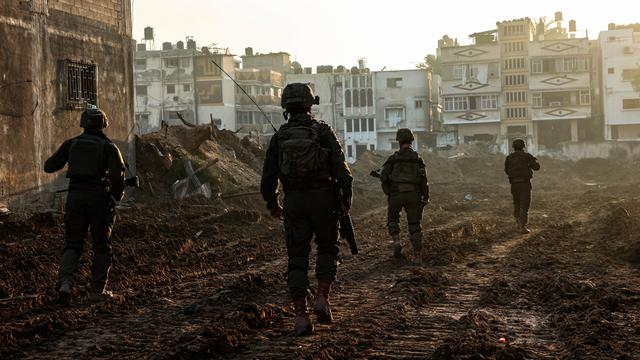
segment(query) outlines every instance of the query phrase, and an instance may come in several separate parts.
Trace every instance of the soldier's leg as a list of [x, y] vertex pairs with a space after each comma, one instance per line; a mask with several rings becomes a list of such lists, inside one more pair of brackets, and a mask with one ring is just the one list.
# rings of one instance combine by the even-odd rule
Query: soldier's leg
[[393, 256], [397, 258], [401, 257], [401, 253], [402, 249], [400, 242], [400, 214], [403, 206], [397, 194], [392, 194], [387, 198], [388, 202], [387, 225], [390, 236], [391, 234], [393, 245]]
[[93, 260], [91, 272], [91, 279], [92, 293], [101, 294], [105, 291], [112, 260], [111, 236], [115, 218], [115, 209], [109, 207], [106, 198], [101, 194], [96, 194], [90, 213], [90, 225], [93, 241], [92, 245], [93, 253]]
[[519, 218], [522, 225], [525, 226], [528, 224], [528, 213], [531, 202], [531, 197], [532, 189], [531, 184], [528, 182], [522, 184], [520, 191], [520, 197], [521, 201], [520, 206], [520, 211]]
[[[299, 208], [300, 205], [290, 199], [295, 196], [294, 194], [285, 196], [284, 217], [285, 236], [288, 258], [288, 284], [290, 293], [293, 298], [302, 297], [306, 297], [308, 293], [309, 282], [308, 277], [310, 245], [313, 236], [311, 220]], [[308, 207], [309, 203], [304, 205]]]
[[313, 308], [319, 322], [324, 323], [330, 323], [333, 319], [330, 304], [330, 297], [331, 287], [336, 277], [339, 248], [338, 237], [338, 217], [334, 210], [336, 207], [335, 199], [330, 192], [319, 191], [313, 194], [315, 205], [312, 210], [311, 218], [317, 246], [316, 277], [318, 283], [315, 302]]
[[416, 251], [422, 251], [422, 231], [421, 224], [423, 208], [422, 204], [420, 200], [420, 195], [418, 194], [407, 193], [407, 201], [405, 205], [405, 209], [407, 216], [407, 220], [410, 237], [413, 248]]
[[88, 232], [89, 223], [86, 218], [85, 209], [82, 197], [78, 192], [73, 191], [68, 193], [65, 209], [64, 222], [65, 223], [64, 248], [60, 262], [59, 273], [59, 286], [66, 284], [70, 288], [75, 281], [78, 271], [78, 262], [83, 250], [83, 246]]
[[519, 222], [520, 214], [520, 195], [518, 190], [518, 184], [511, 184], [511, 191], [513, 202], [513, 216], [516, 221]]

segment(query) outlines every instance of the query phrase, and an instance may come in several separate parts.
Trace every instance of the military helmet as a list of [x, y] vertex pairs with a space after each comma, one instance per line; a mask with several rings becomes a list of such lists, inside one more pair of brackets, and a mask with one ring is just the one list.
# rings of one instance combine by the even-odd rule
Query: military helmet
[[309, 84], [301, 83], [290, 83], [284, 89], [281, 98], [281, 106], [288, 111], [305, 111], [315, 104], [319, 104], [319, 97], [315, 96]]
[[396, 136], [396, 140], [401, 143], [413, 142], [414, 140], [414, 136], [411, 130], [407, 128], [403, 128], [398, 130]]
[[512, 147], [515, 149], [524, 149], [525, 147], [525, 141], [522, 139], [514, 139], [512, 143]]
[[105, 113], [101, 110], [95, 106], [91, 106], [83, 111], [80, 121], [80, 127], [84, 128], [101, 129], [108, 127], [108, 119]]

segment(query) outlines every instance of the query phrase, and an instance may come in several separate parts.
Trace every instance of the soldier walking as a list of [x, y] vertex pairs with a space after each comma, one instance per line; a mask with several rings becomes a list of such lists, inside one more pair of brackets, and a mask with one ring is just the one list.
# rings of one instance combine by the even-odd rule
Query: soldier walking
[[413, 260], [416, 264], [422, 261], [422, 235], [421, 222], [423, 209], [429, 198], [429, 190], [425, 162], [412, 147], [414, 136], [410, 129], [398, 129], [396, 137], [400, 149], [390, 156], [384, 164], [380, 176], [383, 192], [387, 195], [388, 203], [388, 230], [393, 242], [393, 256], [399, 259], [402, 255], [402, 247], [400, 241], [400, 212], [405, 209], [413, 252]]
[[121, 153], [115, 144], [101, 131], [108, 126], [108, 120], [104, 112], [94, 107], [84, 111], [81, 116], [80, 125], [85, 130], [82, 134], [64, 142], [56, 152], [45, 162], [44, 169], [48, 174], [60, 170], [68, 163], [67, 176], [70, 180], [65, 208], [65, 241], [63, 254], [60, 261], [59, 276], [59, 302], [64, 305], [69, 305], [71, 293], [78, 271], [78, 263], [88, 231], [91, 230], [92, 238], [93, 259], [91, 271], [91, 286], [90, 301], [99, 302], [109, 299], [111, 293], [105, 291], [112, 257], [112, 250], [110, 242], [112, 228], [114, 223], [116, 202], [122, 199], [125, 186], [124, 174], [125, 168]]
[[[266, 155], [261, 183], [261, 193], [273, 217], [284, 217], [285, 237], [288, 256], [288, 285], [296, 313], [294, 332], [296, 336], [313, 333], [313, 327], [307, 311], [309, 256], [313, 237], [317, 246], [316, 274], [318, 288], [313, 308], [319, 323], [330, 323], [332, 319], [329, 298], [332, 284], [336, 277], [338, 253], [338, 209], [342, 207], [346, 212], [351, 208], [352, 186], [352, 177], [339, 141], [329, 125], [312, 117], [311, 106], [320, 102], [307, 84], [295, 83], [285, 86], [281, 101], [287, 121], [271, 139]], [[278, 180], [282, 183], [285, 195], [283, 209], [278, 202]], [[339, 204], [335, 192], [335, 185], [343, 192], [343, 204]]]
[[531, 195], [532, 189], [531, 180], [533, 176], [533, 171], [537, 171], [541, 168], [535, 157], [524, 150], [525, 146], [524, 140], [520, 139], [515, 139], [512, 144], [514, 151], [505, 159], [505, 172], [509, 178], [514, 207], [514, 211], [513, 215], [516, 222], [516, 229], [522, 234], [527, 234], [531, 231], [527, 228], [528, 220], [528, 213], [531, 202]]

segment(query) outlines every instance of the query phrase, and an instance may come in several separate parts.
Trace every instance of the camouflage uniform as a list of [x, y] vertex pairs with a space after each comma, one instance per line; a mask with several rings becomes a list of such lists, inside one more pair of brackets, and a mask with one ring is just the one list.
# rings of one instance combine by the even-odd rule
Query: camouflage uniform
[[[387, 222], [388, 230], [394, 242], [394, 256], [400, 256], [401, 247], [399, 243], [400, 223], [400, 212], [404, 209], [406, 213], [411, 242], [415, 252], [420, 253], [422, 246], [422, 231], [421, 227], [422, 211], [429, 197], [429, 190], [425, 164], [422, 158], [410, 147], [404, 147], [390, 156], [383, 166], [381, 174], [382, 189], [388, 198], [388, 213]], [[399, 129], [397, 139], [402, 143], [410, 143], [414, 138], [409, 129]]]
[[60, 262], [59, 279], [62, 301], [68, 303], [69, 294], [78, 272], [78, 262], [83, 250], [88, 231], [91, 230], [92, 238], [93, 260], [91, 272], [92, 294], [102, 294], [106, 286], [112, 255], [110, 240], [115, 215], [114, 202], [122, 199], [124, 192], [124, 162], [117, 146], [110, 141], [102, 131], [100, 126], [90, 126], [84, 122], [85, 131], [79, 136], [65, 141], [55, 153], [45, 162], [44, 169], [48, 174], [62, 169], [68, 163], [69, 188], [65, 208], [65, 239], [64, 251]]
[[[299, 316], [295, 324], [304, 322], [304, 331], [296, 326], [296, 333], [300, 335], [307, 332], [312, 326], [306, 321], [306, 301], [309, 285], [308, 275], [311, 240], [315, 239], [317, 247], [316, 274], [319, 285], [319, 296], [322, 291], [326, 303], [331, 283], [336, 279], [338, 252], [338, 205], [334, 187], [341, 187], [349, 207], [352, 193], [352, 177], [339, 142], [331, 127], [325, 123], [314, 119], [308, 112], [311, 106], [312, 93], [307, 85], [299, 84], [288, 85], [283, 94], [283, 105], [290, 113], [287, 121], [271, 139], [266, 155], [261, 183], [261, 192], [269, 210], [279, 217], [278, 191], [278, 182], [281, 182], [285, 194], [283, 211], [286, 243], [288, 258], [288, 286]], [[304, 106], [298, 109], [294, 106], [303, 101]], [[297, 91], [303, 93], [297, 98]]]
[[523, 233], [527, 233], [530, 231], [525, 227], [528, 223], [528, 213], [531, 201], [532, 186], [530, 181], [533, 176], [533, 171], [540, 170], [540, 165], [535, 157], [524, 151], [524, 140], [514, 140], [514, 147], [515, 151], [508, 155], [505, 161], [505, 172], [509, 178], [514, 207], [513, 215], [515, 219], [518, 229]]

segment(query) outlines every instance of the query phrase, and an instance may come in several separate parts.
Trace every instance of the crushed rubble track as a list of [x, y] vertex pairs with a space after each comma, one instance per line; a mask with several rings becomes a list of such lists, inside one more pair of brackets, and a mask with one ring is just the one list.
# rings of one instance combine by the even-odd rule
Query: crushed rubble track
[[[362, 254], [350, 256], [346, 244], [332, 300], [335, 324], [317, 325], [315, 335], [298, 339], [290, 335], [293, 312], [286, 292], [286, 259], [281, 224], [262, 213], [259, 196], [225, 204], [204, 200], [151, 206], [140, 204], [121, 213], [115, 241], [116, 256], [111, 287], [118, 296], [116, 304], [89, 305], [85, 285], [75, 290], [75, 302], [69, 309], [56, 306], [53, 286], [61, 239], [61, 219], [55, 213], [0, 223], [3, 279], [0, 283], [0, 355], [4, 358], [141, 358], [164, 359], [222, 358], [237, 359], [557, 359], [640, 358], [640, 220], [640, 200], [635, 183], [589, 184], [584, 180], [559, 187], [560, 180], [534, 182], [534, 201], [531, 213], [532, 233], [524, 236], [513, 232], [508, 186], [478, 181], [432, 184], [433, 199], [424, 214], [425, 253], [422, 266], [390, 258], [391, 248], [385, 229], [385, 210], [377, 197], [366, 198], [369, 179], [361, 179], [359, 193], [365, 205], [355, 209], [355, 224]], [[87, 274], [86, 259], [81, 278], [86, 284]], [[473, 193], [473, 201], [462, 201], [466, 193]], [[6, 276], [9, 272], [17, 274], [13, 280]]]

